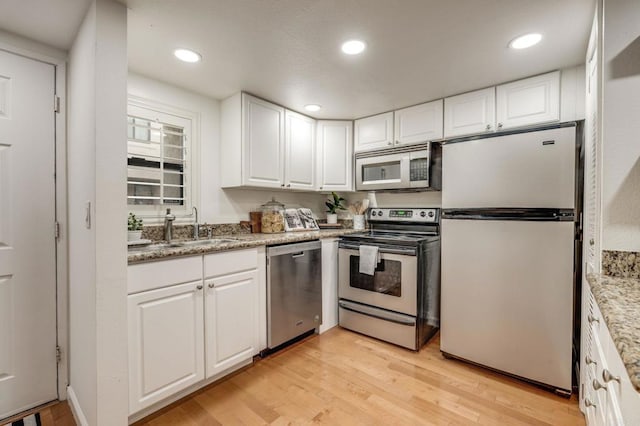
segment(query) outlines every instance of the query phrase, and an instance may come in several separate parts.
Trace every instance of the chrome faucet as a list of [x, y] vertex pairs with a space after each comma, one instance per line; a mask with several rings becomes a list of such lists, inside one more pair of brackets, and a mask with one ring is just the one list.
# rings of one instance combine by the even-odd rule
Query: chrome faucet
[[169, 243], [170, 243], [172, 239], [173, 229], [173, 223], [176, 218], [175, 215], [171, 214], [171, 209], [167, 208], [165, 217], [164, 222], [164, 232], [165, 240]]
[[198, 211], [197, 209], [194, 205], [192, 208], [192, 213], [195, 213], [195, 221], [193, 227], [193, 239], [195, 240], [199, 239], [199, 230]]

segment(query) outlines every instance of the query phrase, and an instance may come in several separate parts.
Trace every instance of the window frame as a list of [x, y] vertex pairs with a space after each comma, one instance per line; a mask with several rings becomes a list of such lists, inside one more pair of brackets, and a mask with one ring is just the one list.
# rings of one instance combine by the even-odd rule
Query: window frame
[[[144, 220], [145, 225], [155, 225], [163, 223], [167, 208], [171, 208], [171, 212], [176, 216], [176, 223], [192, 223], [192, 207], [199, 206], [200, 198], [200, 114], [156, 101], [140, 97], [128, 95], [127, 117], [132, 116], [153, 121], [157, 120], [170, 125], [175, 125], [184, 128], [185, 142], [185, 153], [183, 175], [184, 205], [136, 205], [127, 203], [128, 210]], [[129, 154], [129, 139], [127, 134], [127, 159]], [[128, 163], [127, 165], [127, 182], [128, 178]]]

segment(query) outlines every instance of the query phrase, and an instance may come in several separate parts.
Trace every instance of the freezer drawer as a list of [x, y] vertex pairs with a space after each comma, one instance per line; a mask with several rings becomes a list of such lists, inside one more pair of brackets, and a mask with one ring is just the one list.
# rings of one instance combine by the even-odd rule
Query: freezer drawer
[[442, 219], [441, 351], [461, 358], [564, 390], [571, 390], [574, 231], [574, 222], [554, 222], [449, 220]]
[[448, 144], [443, 146], [442, 207], [446, 209], [457, 208], [492, 208], [501, 207], [556, 208], [573, 209], [575, 204], [575, 181], [576, 131], [574, 126], [541, 131], [529, 132]]

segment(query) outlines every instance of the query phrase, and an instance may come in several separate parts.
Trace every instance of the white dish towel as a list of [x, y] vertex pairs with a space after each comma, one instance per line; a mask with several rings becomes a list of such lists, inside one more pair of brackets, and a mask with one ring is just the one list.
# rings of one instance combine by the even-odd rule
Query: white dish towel
[[377, 246], [359, 245], [359, 272], [363, 274], [374, 275], [375, 268], [380, 261], [378, 248]]

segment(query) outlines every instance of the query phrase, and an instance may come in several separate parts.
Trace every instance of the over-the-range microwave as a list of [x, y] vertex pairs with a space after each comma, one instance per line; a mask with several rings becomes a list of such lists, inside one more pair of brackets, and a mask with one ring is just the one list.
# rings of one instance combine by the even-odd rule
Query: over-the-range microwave
[[441, 190], [441, 144], [428, 142], [423, 144], [357, 153], [355, 157], [356, 183], [356, 191], [413, 191]]

